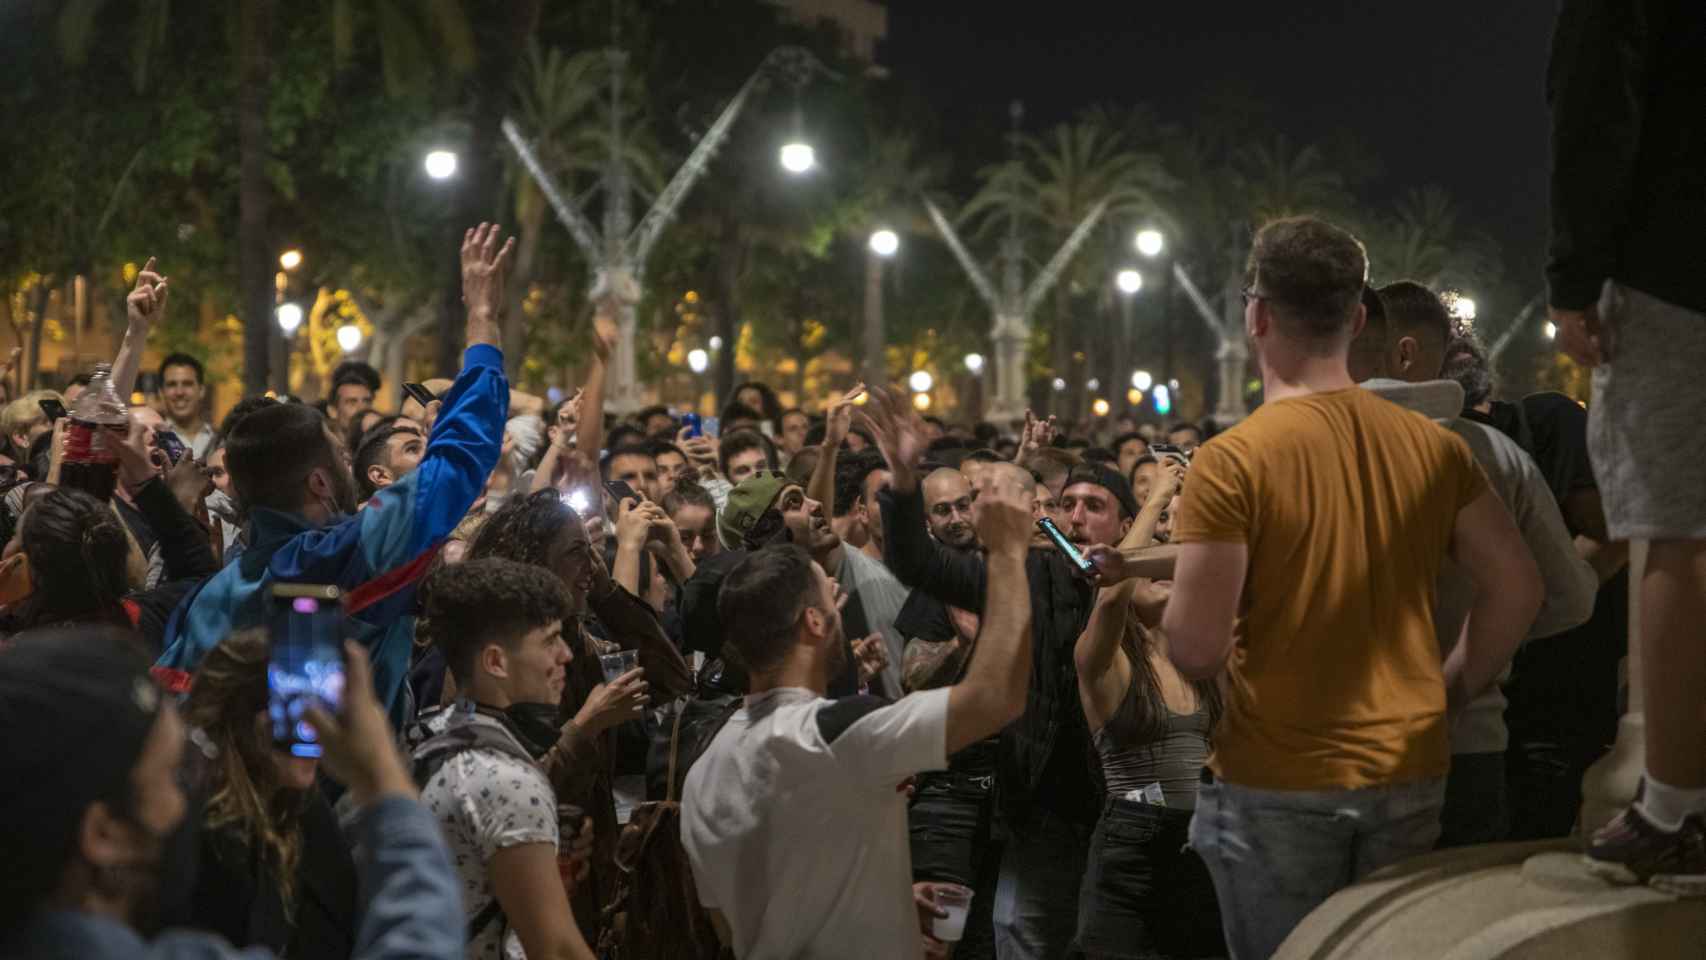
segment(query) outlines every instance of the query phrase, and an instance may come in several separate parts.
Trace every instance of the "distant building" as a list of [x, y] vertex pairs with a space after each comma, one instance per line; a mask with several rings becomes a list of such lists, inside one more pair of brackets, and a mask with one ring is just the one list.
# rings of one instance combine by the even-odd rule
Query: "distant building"
[[796, 21], [811, 24], [827, 21], [833, 24], [842, 34], [844, 52], [868, 64], [874, 71], [882, 72], [883, 68], [876, 63], [878, 45], [886, 36], [888, 24], [886, 6], [873, 0], [774, 0], [787, 16]]

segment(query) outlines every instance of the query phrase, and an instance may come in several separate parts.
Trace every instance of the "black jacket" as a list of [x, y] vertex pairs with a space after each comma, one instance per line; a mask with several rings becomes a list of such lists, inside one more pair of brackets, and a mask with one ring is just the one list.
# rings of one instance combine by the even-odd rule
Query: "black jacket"
[[1564, 0], [1553, 42], [1547, 89], [1552, 116], [1551, 245], [1547, 275], [1551, 306], [1579, 310], [1595, 303], [1608, 277], [1679, 306], [1706, 313], [1706, 247], [1699, 234], [1706, 217], [1706, 4], [1698, 0]]
[[[1027, 554], [1026, 569], [1032, 604], [1032, 670], [1025, 714], [1002, 733], [998, 783], [1002, 811], [1010, 820], [1021, 821], [1035, 808], [1081, 823], [1095, 823], [1100, 805], [1099, 768], [1091, 761], [1090, 738], [1078, 694], [1073, 647], [1088, 622], [1094, 590], [1057, 551], [1036, 547]], [[985, 610], [986, 570], [982, 553], [955, 551], [936, 542], [927, 533], [922, 494], [916, 490], [907, 495], [887, 490], [880, 492], [885, 540], [884, 561], [900, 582], [962, 609]]]

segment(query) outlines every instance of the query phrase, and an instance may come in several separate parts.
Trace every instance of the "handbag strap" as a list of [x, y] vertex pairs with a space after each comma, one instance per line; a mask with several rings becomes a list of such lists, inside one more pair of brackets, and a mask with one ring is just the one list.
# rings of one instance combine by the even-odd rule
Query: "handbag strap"
[[672, 726], [668, 756], [666, 790], [666, 801], [673, 803], [676, 799], [676, 771], [678, 755], [679, 734], [685, 712], [686, 702], [685, 700], [678, 706]]

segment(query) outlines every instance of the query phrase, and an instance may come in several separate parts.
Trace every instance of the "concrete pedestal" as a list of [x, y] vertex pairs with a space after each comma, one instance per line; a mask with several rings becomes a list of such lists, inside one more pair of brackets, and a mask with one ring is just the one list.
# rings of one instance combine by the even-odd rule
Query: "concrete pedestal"
[[1644, 960], [1699, 960], [1706, 955], [1706, 899], [1676, 899], [1643, 887], [1617, 887], [1594, 878], [1581, 863], [1578, 840], [1492, 845], [1439, 852], [1395, 866], [1335, 895], [1303, 921], [1275, 955], [1276, 960], [1551, 960], [1558, 958], [1626, 958]]

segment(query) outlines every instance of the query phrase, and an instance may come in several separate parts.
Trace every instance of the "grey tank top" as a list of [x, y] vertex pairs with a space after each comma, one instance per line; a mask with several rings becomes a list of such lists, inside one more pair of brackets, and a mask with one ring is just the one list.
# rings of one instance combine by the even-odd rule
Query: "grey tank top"
[[1206, 705], [1199, 700], [1198, 710], [1190, 715], [1177, 714], [1163, 706], [1166, 716], [1159, 735], [1139, 744], [1137, 681], [1135, 677], [1117, 710], [1105, 725], [1093, 734], [1093, 743], [1100, 759], [1109, 797], [1122, 797], [1128, 792], [1157, 782], [1161, 784], [1167, 808], [1194, 809], [1201, 768], [1205, 765], [1209, 750], [1210, 718]]

